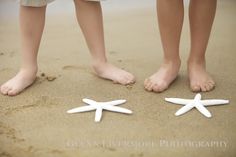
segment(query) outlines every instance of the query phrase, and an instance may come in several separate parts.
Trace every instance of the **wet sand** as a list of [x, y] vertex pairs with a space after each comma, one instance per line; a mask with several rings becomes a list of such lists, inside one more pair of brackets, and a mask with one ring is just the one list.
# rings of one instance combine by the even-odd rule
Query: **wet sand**
[[[161, 63], [162, 49], [156, 19], [155, 8], [144, 9], [139, 8], [128, 11], [105, 14], [104, 20], [107, 52], [110, 62], [133, 73], [137, 78], [137, 83], [131, 86], [125, 87], [96, 77], [90, 67], [90, 56], [84, 40], [73, 13], [48, 16], [39, 55], [39, 68], [38, 77], [35, 83], [21, 94], [15, 97], [11, 97], [0, 95], [0, 156], [7, 157], [29, 157], [40, 156], [47, 157], [51, 156], [66, 157], [106, 156], [113, 157], [146, 157], [167, 156], [186, 157], [190, 156], [217, 157], [225, 156], [232, 157], [236, 156], [236, 113], [235, 103], [236, 83], [235, 63], [236, 53], [235, 33], [236, 23], [235, 19], [236, 11], [236, 2], [232, 0], [219, 1], [216, 18], [207, 54], [207, 63], [208, 70], [217, 82], [217, 86], [214, 91], [202, 94], [204, 99], [217, 98], [230, 99], [229, 105], [207, 107], [214, 117], [207, 119], [195, 109], [180, 117], [175, 117], [174, 114], [181, 106], [170, 104], [164, 101], [165, 97], [193, 98], [195, 94], [190, 91], [186, 71], [186, 61], [189, 50], [189, 34], [188, 21], [186, 16], [181, 43], [182, 66], [178, 79], [171, 85], [170, 89], [160, 94], [146, 92], [143, 87], [143, 80], [157, 70]], [[0, 85], [16, 73], [20, 65], [18, 21], [14, 18], [1, 18], [0, 23]], [[120, 106], [133, 110], [133, 115], [126, 115], [108, 112], [103, 112], [102, 122], [94, 123], [94, 111], [81, 114], [66, 114], [68, 109], [83, 105], [81, 99], [86, 97], [99, 101], [107, 101], [115, 99], [126, 99], [127, 103]]]

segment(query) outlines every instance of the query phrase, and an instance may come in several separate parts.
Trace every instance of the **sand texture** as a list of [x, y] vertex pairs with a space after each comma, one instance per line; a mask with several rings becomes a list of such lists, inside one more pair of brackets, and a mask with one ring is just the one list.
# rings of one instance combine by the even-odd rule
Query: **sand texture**
[[[207, 68], [214, 78], [217, 84], [214, 91], [202, 94], [203, 99], [222, 98], [231, 100], [229, 105], [207, 107], [214, 117], [210, 119], [206, 118], [195, 109], [180, 117], [175, 117], [174, 113], [181, 107], [177, 105], [172, 105], [164, 101], [165, 97], [193, 98], [195, 94], [190, 91], [188, 83], [186, 62], [189, 51], [190, 40], [189, 35], [188, 20], [186, 15], [181, 42], [181, 51], [182, 65], [178, 79], [172, 84], [170, 89], [160, 94], [146, 92], [143, 87], [143, 80], [156, 71], [161, 63], [162, 55], [162, 48], [159, 33], [157, 26], [155, 8], [145, 9], [139, 9], [111, 14], [105, 14], [104, 20], [107, 54], [110, 62], [133, 73], [137, 78], [136, 84], [129, 86], [121, 86], [95, 76], [90, 66], [91, 58], [80, 29], [73, 14], [64, 14], [48, 16], [38, 58], [39, 66], [38, 78], [32, 86], [16, 97], [0, 96], [0, 157], [100, 157], [152, 157], [163, 156], [187, 157], [191, 156], [212, 157], [236, 157], [236, 109], [235, 105], [236, 99], [236, 74], [235, 70], [236, 64], [236, 35], [235, 31], [236, 27], [236, 1], [219, 1], [217, 13], [207, 52]], [[1, 18], [0, 23], [0, 85], [16, 73], [20, 65], [19, 39], [18, 22], [16, 18]], [[102, 122], [94, 123], [94, 111], [81, 114], [66, 114], [68, 109], [83, 105], [82, 101], [85, 97], [100, 101], [108, 101], [116, 99], [126, 99], [127, 103], [121, 106], [132, 110], [134, 115], [126, 115], [109, 112], [103, 112]], [[199, 145], [194, 146], [183, 144], [188, 141]], [[222, 145], [211, 144], [215, 142]]]

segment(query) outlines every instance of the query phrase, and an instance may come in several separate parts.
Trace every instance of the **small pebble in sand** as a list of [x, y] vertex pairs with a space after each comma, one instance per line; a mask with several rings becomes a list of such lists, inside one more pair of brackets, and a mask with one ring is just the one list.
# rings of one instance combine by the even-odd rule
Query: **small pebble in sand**
[[41, 76], [44, 77], [45, 77], [45, 73], [41, 73]]
[[49, 81], [53, 81], [57, 78], [54, 76], [48, 76], [45, 78]]
[[130, 90], [133, 88], [133, 85], [129, 84], [130, 85], [126, 85], [126, 88]]
[[0, 56], [3, 55], [5, 54], [2, 52], [0, 52]]

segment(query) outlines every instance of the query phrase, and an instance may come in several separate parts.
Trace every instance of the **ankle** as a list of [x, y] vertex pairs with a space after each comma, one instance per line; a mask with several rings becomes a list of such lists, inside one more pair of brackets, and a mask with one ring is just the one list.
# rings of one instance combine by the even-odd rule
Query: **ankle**
[[206, 61], [205, 60], [205, 56], [201, 57], [197, 57], [191, 56], [188, 58], [188, 62], [187, 60], [188, 65], [195, 64], [201, 65], [205, 65]]
[[20, 72], [26, 73], [28, 76], [32, 76], [32, 77], [36, 76], [38, 70], [37, 66], [35, 67], [22, 67], [20, 68]]
[[102, 67], [108, 63], [107, 60], [103, 60], [95, 59], [92, 61], [92, 66], [93, 68], [97, 68]]
[[206, 65], [205, 60], [188, 60], [187, 64], [188, 66], [188, 70], [191, 70], [193, 67], [194, 69], [198, 67], [199, 68], [204, 68], [205, 70]]
[[169, 65], [170, 64], [176, 66], [180, 66], [181, 62], [180, 58], [169, 59], [165, 58], [164, 57], [163, 64], [168, 64]]

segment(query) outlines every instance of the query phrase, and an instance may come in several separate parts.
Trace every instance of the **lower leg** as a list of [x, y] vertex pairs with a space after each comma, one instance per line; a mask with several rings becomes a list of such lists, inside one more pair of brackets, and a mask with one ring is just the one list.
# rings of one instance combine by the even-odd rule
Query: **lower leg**
[[208, 73], [206, 72], [205, 61], [205, 55], [208, 42], [213, 22], [215, 16], [216, 8], [216, 0], [191, 0], [190, 4], [189, 15], [190, 22], [191, 38], [191, 48], [190, 55], [188, 61], [188, 69], [191, 89], [196, 92], [203, 91], [209, 91], [213, 89], [215, 84], [215, 83]]
[[103, 23], [102, 12], [101, 7], [99, 2], [91, 2], [83, 0], [75, 0], [75, 4], [77, 19], [84, 35], [89, 49], [91, 53], [93, 63], [93, 67], [97, 75], [103, 78], [111, 80], [117, 83], [124, 84], [134, 83], [134, 76], [131, 74], [127, 72], [108, 63], [107, 60], [105, 52], [104, 34], [103, 27]]
[[157, 10], [158, 20], [161, 38], [163, 48], [164, 52], [164, 59], [163, 63], [160, 68], [157, 72], [147, 79], [145, 80], [144, 85], [145, 87], [148, 91], [161, 92], [168, 88], [168, 87], [174, 80], [177, 76], [179, 69], [180, 65], [179, 50], [179, 45], [181, 33], [183, 22], [184, 14], [183, 1], [181, 0], [157, 0]]
[[37, 69], [37, 55], [43, 30], [45, 21], [45, 16], [46, 6], [44, 7], [34, 8], [36, 7], [30, 7], [20, 6], [20, 16], [19, 14], [20, 21], [20, 25], [21, 47], [21, 53], [22, 61], [20, 70], [16, 76], [11, 79], [1, 86], [1, 93], [5, 94], [6, 95], [15, 95], [19, 93], [27, 87], [32, 84], [36, 77]]

